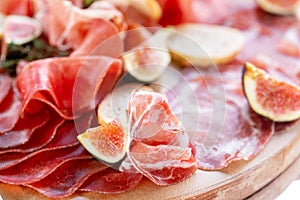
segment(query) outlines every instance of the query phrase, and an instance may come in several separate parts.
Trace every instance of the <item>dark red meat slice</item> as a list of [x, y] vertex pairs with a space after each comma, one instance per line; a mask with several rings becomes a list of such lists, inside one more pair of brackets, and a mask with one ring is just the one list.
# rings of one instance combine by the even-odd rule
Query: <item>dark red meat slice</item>
[[13, 184], [22, 184], [34, 182], [38, 181], [42, 179], [48, 175], [52, 173], [60, 166], [64, 163], [68, 161], [68, 160], [77, 159], [81, 157], [86, 158], [90, 158], [90, 156], [81, 145], [75, 145], [77, 146], [67, 148], [59, 149], [52, 149], [54, 150], [48, 149], [39, 151], [34, 153], [26, 158], [21, 159], [19, 163], [12, 166], [6, 169], [0, 170], [0, 180], [3, 182]]
[[108, 167], [95, 160], [84, 158], [76, 158], [78, 159], [71, 160], [58, 167], [56, 170], [40, 181], [30, 184], [26, 184], [26, 186], [30, 187], [47, 196], [54, 198], [66, 197], [74, 193], [89, 177], [97, 172], [105, 170]]
[[[238, 10], [243, 10], [253, 8], [255, 4], [252, 2], [243, 2], [243, 4], [235, 3], [230, 3], [230, 1], [218, 0], [213, 0], [209, 1], [203, 0], [158, 0], [163, 10], [163, 15], [159, 23], [165, 26], [168, 25], [174, 25], [182, 23], [190, 22], [211, 23], [217, 23], [230, 13], [234, 13]], [[198, 11], [201, 10], [201, 12]]]
[[[0, 102], [0, 135], [12, 129], [15, 125], [18, 120], [20, 112], [21, 112], [21, 106], [22, 104], [20, 95], [14, 83], [13, 83], [11, 88], [8, 94], [6, 94], [4, 99]], [[5, 89], [3, 93], [6, 93]]]
[[94, 113], [92, 112], [93, 113], [88, 113], [83, 115], [79, 118], [74, 120], [75, 121], [70, 120], [66, 120], [61, 126], [59, 126], [55, 135], [55, 136], [52, 141], [43, 148], [55, 148], [60, 147], [71, 146], [79, 143], [76, 136], [82, 133], [87, 129], [91, 127], [91, 125], [93, 118]]
[[69, 58], [53, 58], [31, 62], [24, 68], [17, 78], [17, 84], [23, 98], [23, 110], [36, 111], [36, 107], [42, 108], [45, 103], [57, 111], [64, 119], [72, 119], [90, 110], [94, 109], [99, 100], [111, 90], [121, 74], [122, 67], [120, 60], [112, 60], [112, 58], [101, 56], [90, 56], [92, 57]]
[[29, 153], [21, 152], [12, 152], [10, 153], [0, 154], [0, 170], [10, 167], [22, 161], [25, 157], [29, 155]]
[[0, 74], [0, 92], [1, 90], [0, 97], [0, 105], [1, 103], [5, 98], [8, 94], [11, 88], [12, 84], [12, 80], [8, 75], [4, 74]]
[[31, 152], [35, 150], [39, 149], [46, 145], [52, 140], [56, 133], [57, 129], [64, 121], [64, 120], [56, 115], [52, 115], [49, 121], [43, 126], [35, 130], [32, 134], [29, 140], [29, 141], [24, 144], [17, 146], [18, 147], [7, 148], [1, 151], [0, 150], [0, 154], [6, 153], [9, 152]]
[[19, 119], [19, 120], [13, 129], [7, 132], [2, 135], [0, 135], [0, 153], [1, 155], [1, 150], [5, 150], [5, 148], [9, 148], [24, 144], [29, 140], [34, 131], [42, 126], [48, 121], [49, 117], [49, 112], [45, 111], [42, 111], [42, 112], [34, 114], [24, 113]]
[[92, 175], [89, 179], [87, 179], [84, 183], [79, 189], [79, 191], [94, 192], [106, 194], [114, 194], [119, 193], [130, 190], [137, 186], [139, 184], [143, 177], [143, 175], [138, 173], [132, 173], [120, 172], [109, 168], [107, 169]]

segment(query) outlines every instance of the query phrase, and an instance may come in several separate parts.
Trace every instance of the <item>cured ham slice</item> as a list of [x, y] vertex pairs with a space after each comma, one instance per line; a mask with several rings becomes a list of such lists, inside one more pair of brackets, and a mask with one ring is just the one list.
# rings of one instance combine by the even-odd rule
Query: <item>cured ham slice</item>
[[28, 141], [28, 142], [25, 143], [16, 147], [7, 148], [1, 151], [0, 154], [6, 153], [9, 152], [31, 152], [40, 148], [48, 144], [52, 139], [55, 136], [57, 128], [63, 123], [63, 119], [54, 115], [53, 114], [52, 119], [51, 119], [43, 126], [39, 128], [36, 129], [32, 134]]
[[[14, 82], [12, 82], [11, 89], [10, 87], [9, 92], [0, 103], [0, 135], [13, 128], [17, 122], [21, 111], [21, 105], [22, 107], [21, 98], [19, 92], [16, 87]], [[2, 99], [6, 92], [5, 89], [2, 97]], [[4, 85], [3, 87], [8, 87]], [[2, 84], [6, 84], [8, 83], [4, 83]]]
[[79, 143], [77, 139], [76, 138], [77, 135], [82, 132], [81, 129], [87, 129], [91, 124], [91, 120], [93, 116], [91, 113], [88, 113], [75, 120], [75, 124], [74, 121], [72, 121], [66, 120], [63, 124], [59, 126], [53, 139], [45, 146], [41, 149], [41, 150], [30, 153], [25, 149], [19, 150], [21, 149], [11, 149], [5, 153], [6, 152], [0, 153], [0, 169], [4, 169], [12, 166], [22, 162], [27, 159], [28, 159], [38, 153], [47, 152], [50, 150], [58, 149], [62, 149], [66, 147], [71, 147], [76, 145]]
[[[108, 39], [110, 38], [118, 33], [116, 29], [111, 23], [101, 19], [93, 19], [90, 23], [90, 27], [87, 32], [85, 37], [81, 43], [79, 48], [72, 52], [71, 56], [75, 57], [78, 56], [83, 56], [91, 54], [94, 55], [103, 55], [117, 57], [123, 52], [121, 40], [117, 41], [118, 40], [117, 35], [115, 40], [113, 39]], [[112, 46], [110, 45], [114, 45], [114, 46], [113, 50], [107, 48], [107, 45]], [[101, 44], [107, 39], [107, 44]], [[115, 41], [119, 43], [111, 43], [111, 44], [108, 42], [113, 42]]]
[[49, 113], [46, 111], [35, 114], [31, 115], [32, 114], [26, 114], [19, 118], [19, 120], [13, 129], [7, 132], [2, 135], [0, 135], [0, 155], [2, 150], [6, 148], [9, 148], [24, 144], [29, 140], [34, 131], [42, 126], [48, 121], [49, 117]]
[[47, 196], [54, 198], [59, 198], [69, 196], [75, 192], [89, 177], [97, 172], [105, 170], [108, 167], [95, 160], [86, 158], [78, 158], [73, 160], [66, 162], [57, 168], [54, 172], [50, 174], [45, 178], [40, 181], [30, 184], [26, 184], [26, 186], [30, 187]]
[[77, 135], [81, 133], [88, 128], [91, 127], [92, 121], [94, 116], [92, 115], [95, 113], [88, 113], [83, 115], [79, 118], [74, 120], [65, 120], [63, 124], [59, 126], [54, 137], [44, 148], [54, 148], [72, 146], [79, 143], [77, 139]]
[[228, 12], [228, 6], [226, 1], [218, 0], [207, 1], [203, 0], [159, 0], [163, 10], [163, 15], [160, 21], [161, 25], [168, 25], [172, 24], [174, 25], [186, 22], [196, 22], [215, 23], [225, 17]]
[[72, 119], [90, 110], [94, 109], [97, 104], [107, 93], [111, 91], [121, 74], [122, 68], [120, 60], [113, 60], [112, 58], [101, 56], [95, 56], [96, 57], [64, 58], [53, 58], [35, 61], [28, 64], [22, 71], [17, 78], [17, 84], [23, 98], [22, 108], [28, 111], [36, 110], [37, 106], [41, 108], [45, 104], [47, 104], [55, 110], [61, 116], [66, 119]]
[[23, 15], [32, 16], [32, 4], [31, 0], [1, 0], [0, 12], [1, 12], [7, 15]]
[[76, 51], [71, 56], [82, 56], [89, 55], [93, 49], [106, 39], [115, 34], [126, 29], [126, 25], [122, 13], [115, 8], [111, 3], [104, 1], [100, 1], [94, 2], [88, 9], [82, 9], [73, 5], [69, 1], [57, 0], [45, 0], [41, 1], [36, 1], [36, 9], [37, 11], [36, 16], [44, 25], [44, 33], [48, 36], [50, 45], [56, 46], [61, 50], [72, 49]]
[[180, 123], [176, 116], [171, 111], [168, 103], [166, 97], [158, 93], [143, 91], [134, 91], [131, 96], [128, 109], [129, 114], [129, 132], [132, 138], [128, 153], [128, 156], [135, 169], [137, 170], [158, 185], [167, 185], [176, 183], [184, 180], [193, 174], [197, 167], [195, 159], [193, 154], [192, 149], [189, 145], [188, 137], [182, 128]]
[[114, 194], [123, 192], [132, 189], [138, 185], [142, 179], [143, 175], [139, 173], [135, 173], [119, 172], [110, 168], [92, 175], [89, 179], [87, 179], [84, 183], [79, 189], [79, 191], [91, 192], [95, 192], [105, 194]]
[[11, 88], [12, 80], [8, 75], [0, 74], [0, 92], [1, 90], [0, 97], [0, 105], [1, 103], [5, 98], [8, 94]]
[[42, 150], [31, 155], [27, 159], [23, 157], [23, 161], [6, 169], [0, 170], [0, 180], [3, 182], [13, 184], [22, 184], [34, 182], [38, 181], [55, 171], [58, 167], [64, 163], [68, 162], [68, 160], [77, 159], [81, 157], [86, 158], [90, 158], [90, 157], [83, 147], [78, 145], [73, 147], [61, 149], [47, 150]]

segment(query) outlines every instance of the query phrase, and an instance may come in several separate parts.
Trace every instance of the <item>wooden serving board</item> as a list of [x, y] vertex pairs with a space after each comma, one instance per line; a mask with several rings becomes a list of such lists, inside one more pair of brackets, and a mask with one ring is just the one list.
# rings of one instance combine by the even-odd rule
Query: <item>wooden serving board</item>
[[[274, 136], [269, 143], [257, 157], [250, 161], [240, 161], [233, 163], [228, 167], [221, 171], [202, 171], [198, 170], [196, 174], [184, 182], [170, 186], [158, 186], [145, 179], [133, 190], [121, 194], [113, 195], [108, 195], [92, 193], [78, 193], [66, 199], [71, 200], [78, 200], [101, 199], [106, 200], [151, 199], [155, 200], [160, 199], [190, 199], [194, 198], [205, 199], [244, 199], [254, 194], [277, 177], [291, 165], [300, 156], [300, 122], [287, 130]], [[0, 184], [0, 194], [4, 200], [21, 200], [25, 199], [30, 200], [50, 199], [43, 196], [31, 189], [19, 186], [13, 186], [5, 184]], [[266, 195], [264, 199], [268, 196], [264, 193]], [[299, 169], [298, 174], [300, 173]]]

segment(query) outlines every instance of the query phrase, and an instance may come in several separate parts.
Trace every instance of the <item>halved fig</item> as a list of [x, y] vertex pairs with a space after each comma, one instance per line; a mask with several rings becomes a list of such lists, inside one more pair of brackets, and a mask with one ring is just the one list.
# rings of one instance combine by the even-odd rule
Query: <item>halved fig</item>
[[277, 80], [269, 75], [268, 73], [263, 70], [258, 68], [252, 64], [247, 62], [244, 66], [243, 77], [243, 87], [245, 95], [251, 107], [255, 112], [272, 120], [277, 122], [292, 121], [300, 118], [300, 88], [291, 84], [281, 81]]
[[159, 78], [164, 72], [169, 65], [171, 61], [171, 58], [169, 52], [163, 49], [154, 48], [145, 46], [144, 47], [140, 47], [132, 50], [133, 51], [128, 52], [122, 56], [125, 68], [128, 72], [130, 74], [138, 80], [140, 81], [147, 82], [151, 82]]
[[39, 21], [33, 18], [27, 17], [28, 16], [14, 15], [10, 15], [5, 18], [4, 25], [4, 29], [3, 33], [4, 35], [4, 39], [6, 43], [12, 43], [17, 45], [21, 45], [29, 42], [40, 36], [42, 32], [42, 27]]
[[125, 157], [126, 153], [127, 146], [128, 140], [128, 136], [123, 130], [117, 121], [113, 121], [109, 123], [103, 123], [99, 126], [94, 128], [90, 128], [83, 133], [77, 136], [77, 137], [80, 142], [86, 149], [88, 151], [96, 158], [109, 164], [114, 164], [119, 162]]
[[187, 63], [198, 66], [206, 67], [210, 66], [212, 62], [216, 64], [222, 64], [227, 63], [233, 60], [238, 52], [243, 48], [244, 44], [244, 37], [242, 33], [237, 29], [216, 25], [207, 25], [190, 23], [186, 23], [177, 26], [173, 29], [178, 32], [173, 32], [168, 39], [167, 45], [173, 56], [175, 60], [187, 60], [182, 63]]
[[116, 87], [113, 92], [107, 95], [101, 102], [98, 107], [97, 114], [99, 123], [108, 123], [116, 119], [116, 118], [120, 121], [121, 125], [125, 130], [127, 125], [126, 114], [128, 113], [126, 112], [132, 91], [137, 90], [145, 90], [152, 91], [152, 89], [139, 83], [129, 83]]
[[299, 3], [300, 1], [298, 0], [256, 0], [256, 1], [261, 8], [265, 11], [273, 14], [282, 15], [290, 15], [295, 14], [300, 4]]

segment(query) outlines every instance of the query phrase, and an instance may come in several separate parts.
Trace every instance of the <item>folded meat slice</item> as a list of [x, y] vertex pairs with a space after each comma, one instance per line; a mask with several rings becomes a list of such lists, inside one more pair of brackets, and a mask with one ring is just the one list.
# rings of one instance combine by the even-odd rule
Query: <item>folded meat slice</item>
[[143, 177], [143, 175], [139, 173], [134, 173], [120, 172], [110, 168], [105, 169], [107, 170], [101, 171], [89, 177], [79, 189], [79, 191], [91, 192], [95, 192], [105, 194], [114, 194], [123, 192], [132, 189], [139, 184]]
[[[48, 152], [49, 150], [60, 149], [64, 152], [63, 148], [75, 146], [79, 143], [76, 137], [78, 134], [82, 132], [82, 129], [86, 129], [91, 126], [91, 121], [94, 117], [92, 113], [87, 113], [82, 116], [74, 121], [70, 120], [65, 121], [57, 128], [56, 133], [57, 134], [53, 133], [51, 137], [53, 137], [49, 143], [41, 149], [37, 151], [29, 152], [28, 153], [28, 149], [24, 148], [23, 149], [17, 148], [10, 149], [5, 151], [5, 150], [1, 153], [0, 151], [0, 169], [4, 169], [15, 165], [22, 162], [27, 159], [28, 159], [36, 154], [44, 152]], [[34, 146], [35, 141], [39, 141], [39, 139], [37, 138], [29, 143], [33, 143]], [[36, 134], [35, 137], [39, 137]], [[36, 143], [41, 143], [40, 141]]]
[[[126, 24], [122, 13], [114, 7], [114, 5], [106, 1], [95, 1], [89, 8], [85, 9], [80, 8], [74, 5], [70, 1], [56, 0], [35, 0], [36, 10], [36, 17], [44, 24], [43, 31], [48, 38], [50, 44], [57, 47], [62, 50], [71, 49], [75, 51], [71, 56], [80, 56], [89, 55], [93, 49], [106, 39], [120, 31], [126, 30]], [[100, 54], [104, 56], [108, 54]]]
[[23, 114], [19, 119], [14, 128], [9, 131], [5, 132], [4, 134], [0, 135], [0, 153], [1, 155], [1, 151], [6, 149], [9, 148], [15, 147], [19, 145], [25, 144], [29, 140], [33, 133], [37, 128], [39, 128], [45, 124], [49, 119], [49, 112], [48, 112], [44, 110], [40, 112], [35, 114], [23, 113]]
[[54, 198], [60, 198], [68, 196], [76, 192], [76, 191], [91, 175], [104, 170], [108, 167], [93, 159], [85, 158], [78, 158], [66, 162], [57, 168], [53, 172], [43, 179], [37, 182], [26, 184], [26, 186], [30, 187], [36, 190], [46, 196]]
[[58, 167], [62, 165], [69, 160], [83, 158], [89, 159], [90, 155], [86, 152], [84, 148], [78, 145], [72, 147], [60, 149], [61, 148], [55, 149], [47, 149], [36, 152], [27, 158], [23, 158], [23, 161], [17, 164], [2, 170], [0, 170], [0, 178], [1, 182], [13, 184], [22, 184], [34, 182], [38, 181], [42, 179], [48, 175], [54, 172]]
[[171, 110], [166, 97], [156, 92], [140, 91], [134, 91], [131, 96], [128, 108], [128, 115], [129, 133], [132, 139], [128, 152], [129, 159], [136, 170], [158, 185], [167, 185], [176, 183], [184, 180], [191, 176], [196, 170], [197, 166], [192, 149], [189, 143], [188, 136], [182, 127], [180, 122]]
[[0, 100], [0, 135], [1, 135], [10, 130], [14, 127], [18, 120], [21, 109], [22, 103], [20, 95], [15, 85], [15, 81], [14, 81], [9, 78], [1, 76], [0, 88], [4, 90], [3, 91], [1, 90]]
[[57, 113], [65, 119], [73, 119], [88, 111], [94, 109], [97, 104], [107, 93], [111, 91], [121, 74], [122, 68], [120, 60], [102, 56], [91, 56], [89, 57], [80, 57], [52, 58], [34, 61], [25, 66], [17, 78], [17, 85], [23, 98], [22, 109], [30, 112], [36, 112], [46, 104], [53, 108]]
[[8, 94], [10, 90], [12, 85], [12, 81], [13, 81], [8, 75], [4, 74], [0, 74], [0, 92], [1, 90], [0, 97], [0, 105], [1, 103], [5, 98]]
[[1, 12], [7, 15], [23, 15], [32, 16], [32, 1], [30, 0], [1, 0], [0, 12]]

